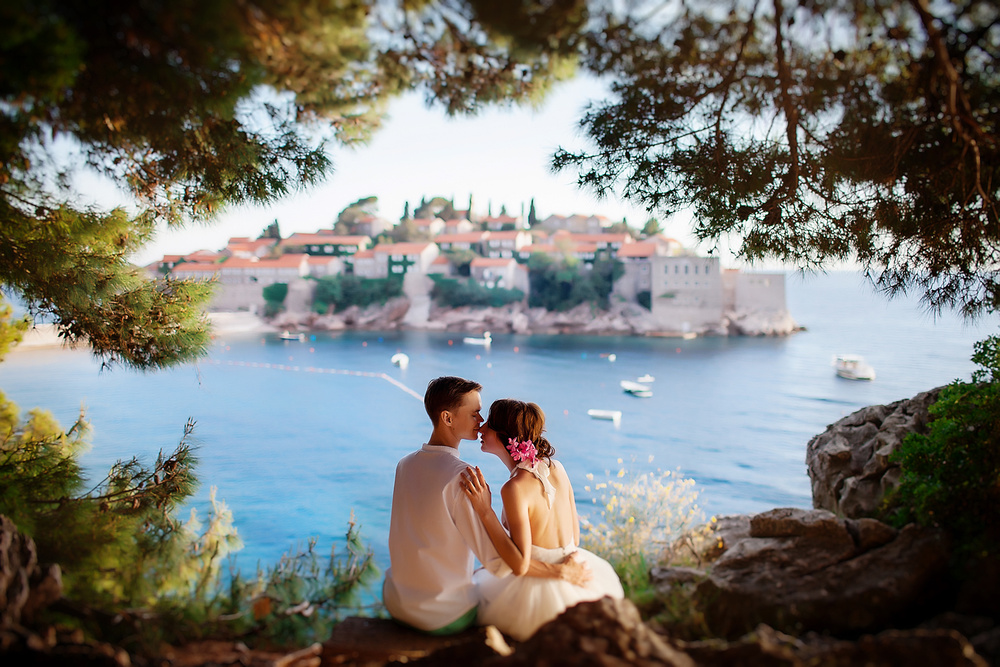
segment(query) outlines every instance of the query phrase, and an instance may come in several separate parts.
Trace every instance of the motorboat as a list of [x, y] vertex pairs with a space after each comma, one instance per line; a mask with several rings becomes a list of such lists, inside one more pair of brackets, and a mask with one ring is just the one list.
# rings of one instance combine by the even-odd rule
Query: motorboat
[[586, 412], [591, 418], [612, 421], [617, 428], [620, 424], [622, 412], [617, 410], [595, 409], [590, 409]]
[[860, 355], [848, 354], [835, 356], [834, 361], [835, 371], [838, 376], [846, 379], [855, 380], [874, 380], [876, 376], [874, 369]]
[[481, 337], [464, 337], [463, 342], [467, 344], [489, 346], [492, 341], [491, 334], [489, 331], [485, 331]]
[[651, 383], [655, 381], [655, 377], [646, 373], [645, 375], [641, 376], [636, 379], [636, 382], [643, 384], [647, 384]]
[[304, 333], [292, 333], [285, 329], [279, 336], [280, 340], [292, 341], [296, 341], [303, 342], [307, 339]]
[[624, 392], [634, 396], [647, 398], [652, 396], [651, 388], [647, 385], [626, 380], [622, 380], [620, 385]]
[[402, 369], [407, 369], [409, 362], [409, 357], [405, 353], [399, 352], [391, 356], [391, 363], [396, 366]]

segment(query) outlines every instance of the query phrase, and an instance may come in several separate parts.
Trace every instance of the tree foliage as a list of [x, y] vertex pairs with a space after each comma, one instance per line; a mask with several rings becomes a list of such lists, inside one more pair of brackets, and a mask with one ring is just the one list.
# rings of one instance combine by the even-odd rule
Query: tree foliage
[[392, 278], [363, 278], [348, 274], [319, 277], [313, 297], [315, 311], [325, 312], [332, 306], [335, 313], [352, 306], [366, 307], [373, 304], [384, 304], [390, 299], [403, 295], [402, 279]]
[[[487, 102], [535, 100], [553, 80], [571, 74], [574, 42], [587, 15], [583, 0], [546, 7], [527, 2], [507, 3], [502, 10], [482, 0], [424, 0], [397, 5], [366, 0], [256, 0], [236, 3], [219, 0], [138, 3], [109, 0], [84, 5], [66, 0], [4, 3], [0, 16], [0, 283], [18, 293], [34, 314], [48, 314], [68, 339], [86, 339], [99, 358], [137, 368], [165, 367], [201, 355], [208, 340], [207, 324], [199, 315], [209, 295], [203, 286], [181, 281], [151, 281], [129, 265], [129, 258], [159, 227], [208, 221], [228, 205], [263, 204], [319, 182], [332, 170], [325, 143], [363, 141], [377, 128], [387, 100], [401, 91], [421, 88], [450, 112], [474, 112]], [[81, 203], [78, 176], [91, 171], [113, 181], [130, 202], [129, 208], [107, 210]]]
[[565, 311], [583, 303], [591, 303], [602, 309], [608, 309], [609, 299], [615, 280], [621, 276], [624, 270], [620, 262], [613, 260], [603, 260], [595, 261], [589, 270], [581, 270], [579, 264], [575, 259], [555, 260], [541, 253], [533, 253], [529, 259], [529, 281], [530, 285], [529, 306], [534, 307], [542, 307], [552, 311]]
[[979, 367], [969, 382], [956, 381], [943, 389], [938, 399], [930, 408], [931, 420], [927, 434], [908, 434], [891, 459], [900, 465], [901, 474], [898, 486], [886, 500], [885, 511], [890, 520], [900, 526], [913, 521], [926, 525], [942, 526], [954, 536], [960, 566], [968, 559], [995, 560], [1000, 554], [1000, 449], [997, 445], [1000, 440], [1000, 337], [993, 336], [976, 343], [972, 359]]
[[739, 256], [751, 261], [774, 258], [808, 268], [853, 258], [888, 293], [919, 287], [930, 307], [958, 306], [968, 316], [1000, 306], [1000, 223], [998, 219], [1000, 90], [1000, 7], [984, 0], [937, 4], [918, 0], [863, 3], [825, 0], [797, 3], [733, 0], [727, 3], [677, 0], [653, 7], [640, 3], [634, 14], [607, 14], [588, 35], [584, 66], [610, 80], [612, 98], [592, 105], [580, 122], [593, 143], [593, 151], [559, 151], [553, 166], [578, 170], [580, 184], [604, 194], [614, 191], [663, 215], [686, 207], [694, 213], [696, 236], [716, 242], [733, 238]]
[[525, 295], [521, 290], [498, 287], [490, 288], [482, 286], [470, 279], [456, 279], [434, 276], [434, 287], [431, 295], [435, 302], [444, 307], [454, 308], [466, 306], [481, 307], [501, 307], [508, 304], [522, 301]]

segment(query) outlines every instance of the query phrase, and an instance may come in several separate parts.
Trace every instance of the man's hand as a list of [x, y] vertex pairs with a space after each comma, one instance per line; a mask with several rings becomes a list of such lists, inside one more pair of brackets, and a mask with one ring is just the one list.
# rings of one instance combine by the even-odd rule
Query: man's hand
[[572, 553], [564, 559], [560, 565], [560, 578], [572, 584], [582, 587], [586, 587], [589, 582], [593, 579], [593, 574], [589, 566], [577, 553]]
[[478, 516], [483, 517], [488, 513], [492, 512], [491, 495], [490, 489], [483, 476], [478, 466], [474, 468], [468, 467], [462, 473], [462, 488], [466, 495], [470, 500], [474, 509]]

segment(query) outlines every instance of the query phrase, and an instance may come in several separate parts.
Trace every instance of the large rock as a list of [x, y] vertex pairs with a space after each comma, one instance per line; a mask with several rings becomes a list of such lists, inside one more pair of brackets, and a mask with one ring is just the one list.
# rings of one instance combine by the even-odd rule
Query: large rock
[[889, 460], [907, 434], [913, 432], [926, 433], [929, 406], [935, 402], [940, 392], [939, 388], [891, 404], [866, 407], [829, 426], [823, 433], [813, 437], [807, 445], [806, 460], [812, 486], [813, 504], [815, 508], [826, 509], [845, 517], [854, 518], [874, 516], [884, 495], [898, 485], [900, 468]]
[[824, 510], [778, 509], [751, 517], [749, 535], [725, 551], [697, 587], [694, 602], [703, 611], [708, 628], [721, 636], [737, 637], [764, 623], [783, 631], [798, 633], [811, 630], [848, 634], [876, 631], [929, 616], [938, 600], [940, 582], [945, 580], [949, 549], [942, 532], [909, 526], [898, 532], [872, 519], [843, 520]]
[[643, 624], [636, 606], [629, 601], [604, 598], [596, 601], [581, 603], [568, 609], [558, 617], [543, 626], [528, 640], [515, 648], [514, 652], [506, 657], [498, 657], [483, 663], [490, 665], [618, 665], [694, 667], [696, 663], [688, 656]]
[[61, 570], [57, 564], [39, 566], [35, 543], [31, 538], [19, 532], [15, 524], [4, 515], [0, 515], [0, 629], [10, 628], [33, 621], [36, 613], [62, 596]]
[[855, 641], [848, 641], [817, 635], [802, 637], [790, 636], [763, 625], [739, 640], [728, 642], [715, 640], [683, 643], [679, 646], [702, 667], [729, 667], [733, 665], [744, 667], [797, 667], [809, 665], [835, 666], [864, 665], [868, 667], [895, 667], [899, 665], [939, 665], [975, 667], [988, 667], [987, 661], [975, 653], [965, 637], [951, 630], [890, 630], [874, 635], [866, 635]]

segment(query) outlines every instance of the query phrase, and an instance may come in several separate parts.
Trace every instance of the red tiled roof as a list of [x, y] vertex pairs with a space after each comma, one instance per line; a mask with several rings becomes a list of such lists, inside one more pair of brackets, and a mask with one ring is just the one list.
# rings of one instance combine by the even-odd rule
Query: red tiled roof
[[444, 243], [480, 242], [491, 237], [493, 233], [480, 231], [478, 232], [452, 233], [442, 233], [435, 236], [434, 241], [439, 244]]
[[630, 257], [650, 257], [654, 255], [656, 250], [657, 244], [650, 242], [638, 242], [634, 243], [625, 244], [617, 251], [617, 256], [621, 258]]
[[356, 252], [352, 255], [353, 259], [367, 259], [374, 258], [375, 252], [371, 248], [366, 250], [360, 250]]
[[527, 253], [537, 252], [552, 253], [560, 251], [555, 245], [549, 244], [531, 244], [523, 247], [518, 250], [522, 253], [528, 252]]
[[294, 233], [280, 243], [284, 246], [293, 246], [314, 244], [319, 245], [339, 244], [344, 245], [358, 245], [370, 241], [369, 236], [359, 235], [335, 235], [331, 233], [316, 233], [312, 234], [298, 233]]
[[446, 265], [451, 263], [450, 259], [445, 255], [440, 255], [435, 258], [432, 264], [442, 264]]
[[598, 248], [597, 244], [591, 243], [576, 243], [573, 248], [573, 252], [578, 253], [585, 253], [596, 252]]
[[435, 218], [433, 219], [413, 219], [412, 223], [419, 227], [424, 227], [429, 226], [436, 222], [444, 222], [439, 218]]
[[512, 262], [516, 264], [516, 260], [512, 258], [493, 258], [475, 257], [469, 266], [476, 267], [492, 267], [509, 266]]
[[255, 259], [234, 257], [227, 260], [222, 266], [222, 268], [257, 268], [261, 269], [270, 268], [296, 268], [300, 266], [303, 258], [308, 257], [306, 254], [289, 253], [273, 259]]
[[523, 231], [494, 231], [489, 233], [489, 240], [515, 240], [520, 235], [526, 233]]
[[409, 255], [410, 254], [418, 254], [424, 251], [428, 246], [433, 245], [429, 242], [402, 242], [400, 243], [380, 243], [374, 249], [376, 253]]
[[218, 263], [197, 263], [189, 262], [187, 263], [183, 263], [174, 267], [174, 271], [180, 272], [216, 273], [225, 265]]
[[633, 241], [632, 237], [626, 233], [589, 234], [585, 233], [571, 233], [570, 238], [575, 241], [580, 242], [603, 243], [620, 243], [625, 244]]

